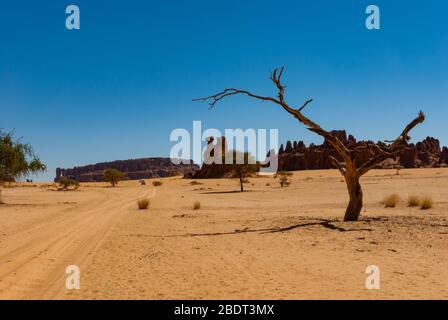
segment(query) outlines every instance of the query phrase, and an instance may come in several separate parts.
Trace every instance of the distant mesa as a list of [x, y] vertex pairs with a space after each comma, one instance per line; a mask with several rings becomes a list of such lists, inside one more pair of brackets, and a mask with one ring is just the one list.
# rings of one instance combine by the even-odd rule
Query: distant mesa
[[180, 175], [192, 174], [199, 169], [198, 165], [194, 164], [192, 160], [183, 161], [187, 164], [180, 164], [176, 165], [172, 163], [170, 158], [156, 157], [158, 158], [144, 158], [138, 159], [120, 160], [109, 162], [105, 162], [84, 166], [76, 167], [69, 169], [57, 168], [55, 182], [59, 181], [60, 177], [65, 177], [76, 180], [80, 182], [98, 182], [103, 181], [103, 173], [105, 169], [112, 168], [119, 170], [125, 173], [126, 179], [133, 180], [137, 180], [153, 178], [159, 178]]

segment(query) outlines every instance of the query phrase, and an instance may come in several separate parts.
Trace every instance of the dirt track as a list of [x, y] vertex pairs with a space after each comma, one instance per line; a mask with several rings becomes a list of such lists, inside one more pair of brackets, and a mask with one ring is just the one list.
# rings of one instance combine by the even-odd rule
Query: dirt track
[[[58, 206], [49, 206], [44, 204], [11, 206], [10, 210], [26, 215], [27, 211], [42, 207], [48, 208], [41, 216], [31, 215], [25, 220], [21, 220], [19, 225], [12, 224], [10, 228], [2, 228], [3, 234], [0, 243], [0, 259], [2, 263], [0, 269], [0, 297], [14, 298], [57, 298], [65, 289], [65, 268], [72, 264], [79, 266], [81, 270], [112, 230], [115, 225], [131, 206], [135, 206], [135, 199], [145, 193], [141, 190], [128, 190], [124, 193], [108, 188], [96, 188], [89, 195], [88, 200], [78, 205], [74, 205], [72, 200], [60, 205], [64, 198], [73, 196], [67, 193], [60, 194], [52, 193], [56, 198], [62, 198]], [[39, 191], [26, 189], [27, 193], [35, 193]]]

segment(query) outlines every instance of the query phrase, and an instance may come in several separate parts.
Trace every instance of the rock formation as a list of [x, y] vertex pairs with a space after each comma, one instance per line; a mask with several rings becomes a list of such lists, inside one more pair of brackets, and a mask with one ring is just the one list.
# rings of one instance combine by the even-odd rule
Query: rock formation
[[[282, 144], [279, 150], [279, 171], [307, 170], [312, 169], [326, 169], [333, 168], [329, 157], [333, 156], [339, 159], [338, 155], [326, 141], [320, 145], [310, 144], [307, 148], [302, 141], [294, 142], [288, 141], [285, 148]], [[436, 167], [448, 165], [448, 148], [443, 146], [442, 150], [438, 139], [429, 137], [416, 144], [408, 144], [406, 148], [394, 159], [388, 159], [380, 165], [380, 168], [401, 168]], [[347, 136], [346, 131], [335, 131], [339, 139], [351, 149], [364, 146], [372, 141], [358, 141], [351, 135]], [[370, 156], [368, 150], [360, 148], [360, 150], [355, 151], [355, 158], [357, 162], [361, 164], [367, 161]]]
[[57, 168], [55, 181], [57, 182], [60, 177], [66, 177], [81, 182], [98, 182], [103, 181], [103, 172], [105, 169], [112, 168], [119, 170], [125, 173], [127, 179], [134, 180], [164, 177], [179, 175], [184, 175], [189, 173], [193, 173], [200, 168], [190, 160], [188, 164], [182, 164], [176, 165], [172, 163], [170, 158], [144, 158], [140, 159], [120, 160], [110, 162], [105, 162], [68, 169]]
[[[303, 141], [288, 141], [285, 145], [280, 146], [278, 154], [278, 171], [312, 170], [313, 169], [330, 169], [334, 168], [330, 159], [330, 155], [342, 161], [339, 155], [326, 140], [322, 145], [316, 145], [312, 143], [307, 147]], [[408, 144], [404, 150], [394, 159], [388, 159], [378, 166], [378, 168], [409, 168], [432, 167], [443, 167], [448, 166], [448, 147], [441, 148], [438, 140], [432, 137], [428, 137], [422, 141], [415, 144]], [[370, 152], [362, 147], [373, 141], [358, 141], [351, 135], [347, 136], [345, 130], [333, 131], [341, 141], [351, 149], [359, 147], [354, 154], [357, 163], [362, 164], [370, 158]], [[227, 177], [232, 167], [221, 164], [203, 164], [200, 170], [185, 176], [187, 178], [202, 179]], [[212, 137], [208, 141], [209, 145], [214, 141]], [[226, 150], [225, 139], [222, 150]], [[379, 144], [384, 142], [376, 142]]]
[[[208, 159], [216, 159], [220, 158], [221, 163], [203, 163], [201, 169], [191, 174], [184, 176], [187, 178], [201, 179], [216, 178], [222, 178], [228, 175], [233, 171], [233, 166], [224, 164], [223, 158], [227, 152], [227, 143], [225, 137], [221, 137], [216, 139], [213, 137], [208, 137], [207, 140], [207, 148], [205, 149], [203, 157], [204, 161]], [[218, 151], [218, 153], [215, 158], [215, 151]], [[213, 142], [216, 140], [216, 143]]]

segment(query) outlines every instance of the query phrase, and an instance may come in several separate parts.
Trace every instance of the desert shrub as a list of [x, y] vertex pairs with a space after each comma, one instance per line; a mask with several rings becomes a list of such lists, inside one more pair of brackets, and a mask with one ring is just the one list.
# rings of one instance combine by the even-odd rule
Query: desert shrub
[[79, 188], [79, 182], [75, 180], [67, 178], [68, 177], [61, 177], [58, 181], [60, 188], [57, 190], [69, 190], [70, 187], [73, 187], [75, 190]]
[[270, 183], [266, 183], [266, 186], [270, 186]]
[[193, 209], [196, 210], [200, 209], [201, 205], [201, 204], [199, 201], [195, 201], [193, 205]]
[[116, 169], [110, 168], [104, 171], [103, 177], [104, 181], [111, 183], [112, 187], [115, 187], [118, 183], [119, 181], [123, 180], [124, 176], [124, 173]]
[[138, 208], [141, 210], [147, 209], [149, 207], [150, 201], [148, 198], [143, 198], [138, 200]]
[[396, 194], [391, 194], [385, 198], [383, 202], [386, 209], [387, 208], [392, 208], [396, 207], [397, 204], [399, 200], [399, 196]]
[[430, 196], [426, 196], [422, 199], [420, 209], [424, 210], [431, 209], [433, 206], [433, 201], [431, 197]]
[[190, 185], [201, 185], [203, 184], [195, 180], [193, 181], [192, 182], [191, 180]]
[[408, 198], [408, 207], [416, 207], [420, 205], [420, 198], [416, 195], [410, 195]]
[[152, 182], [152, 184], [153, 186], [158, 187], [156, 186], [161, 186], [162, 184], [162, 182], [160, 181], [156, 181], [158, 180]]
[[280, 171], [276, 173], [274, 177], [276, 179], [278, 179], [281, 187], [285, 187], [290, 185], [289, 176], [290, 178], [293, 174], [291, 172], [285, 171]]

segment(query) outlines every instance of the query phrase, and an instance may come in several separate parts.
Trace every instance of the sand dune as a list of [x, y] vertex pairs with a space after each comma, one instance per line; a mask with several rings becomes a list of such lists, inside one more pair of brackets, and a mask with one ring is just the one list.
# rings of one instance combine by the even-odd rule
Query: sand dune
[[[232, 180], [201, 180], [202, 185], [190, 185], [189, 181], [178, 177], [163, 179], [162, 187], [141, 186], [135, 181], [122, 182], [116, 189], [101, 183], [83, 184], [78, 191], [56, 192], [40, 186], [3, 189], [3, 198], [9, 204], [0, 206], [0, 298], [53, 299], [168, 299], [172, 298], [253, 299], [383, 298], [388, 299], [433, 298], [448, 298], [448, 173], [448, 169], [401, 170], [398, 176], [394, 170], [371, 171], [363, 180], [365, 207], [360, 222], [347, 223], [341, 222], [347, 199], [345, 184], [336, 170], [294, 172], [291, 187], [281, 189], [273, 178], [251, 178], [246, 192], [239, 194], [237, 182]], [[369, 265], [378, 265], [381, 271], [381, 290], [366, 290], [364, 269]], [[65, 289], [65, 268], [73, 263], [81, 269], [81, 290]], [[429, 210], [407, 207], [405, 201], [408, 194], [431, 195], [435, 206]], [[392, 193], [400, 194], [402, 200], [396, 208], [384, 209], [381, 203], [383, 197]], [[151, 197], [151, 209], [138, 211], [135, 200], [145, 196]], [[201, 201], [201, 210], [192, 210], [195, 200]]]

